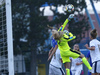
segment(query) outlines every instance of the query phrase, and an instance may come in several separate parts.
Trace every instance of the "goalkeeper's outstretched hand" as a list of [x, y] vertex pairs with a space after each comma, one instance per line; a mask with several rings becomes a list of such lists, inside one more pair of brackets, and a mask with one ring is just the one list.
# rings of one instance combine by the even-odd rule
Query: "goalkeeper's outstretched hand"
[[74, 14], [70, 14], [68, 18], [69, 22], [74, 16]]
[[65, 30], [64, 29], [64, 33], [67, 35], [69, 35], [69, 31]]

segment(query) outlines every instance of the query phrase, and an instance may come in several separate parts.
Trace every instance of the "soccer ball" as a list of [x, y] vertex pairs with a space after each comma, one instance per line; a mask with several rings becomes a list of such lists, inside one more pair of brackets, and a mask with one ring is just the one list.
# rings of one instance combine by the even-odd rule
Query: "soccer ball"
[[72, 4], [68, 4], [66, 7], [67, 12], [71, 13], [72, 12], [74, 11], [74, 6]]

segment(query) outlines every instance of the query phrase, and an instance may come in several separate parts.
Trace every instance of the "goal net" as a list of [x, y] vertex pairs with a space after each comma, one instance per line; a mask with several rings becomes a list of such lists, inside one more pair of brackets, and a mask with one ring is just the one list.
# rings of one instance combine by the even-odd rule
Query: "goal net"
[[12, 26], [11, 11], [11, 0], [0, 0], [0, 75], [14, 75], [14, 67], [13, 60], [14, 62], [13, 57], [13, 49], [12, 34]]

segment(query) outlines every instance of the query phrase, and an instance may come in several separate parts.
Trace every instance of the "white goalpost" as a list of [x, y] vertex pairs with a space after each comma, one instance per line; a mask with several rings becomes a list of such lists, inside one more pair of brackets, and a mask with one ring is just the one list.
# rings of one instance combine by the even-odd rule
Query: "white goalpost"
[[4, 75], [2, 74], [6, 75], [4, 74], [9, 75], [14, 75], [14, 66], [13, 51], [13, 45], [12, 30], [12, 20], [11, 5], [11, 0], [0, 0], [0, 75]]

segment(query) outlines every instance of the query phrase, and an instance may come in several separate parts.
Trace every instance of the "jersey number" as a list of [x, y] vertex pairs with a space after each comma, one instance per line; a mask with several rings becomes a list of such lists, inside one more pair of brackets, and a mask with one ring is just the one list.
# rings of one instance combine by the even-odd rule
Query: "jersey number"
[[98, 46], [100, 52], [100, 43]]
[[56, 59], [56, 54], [54, 52], [54, 59]]

